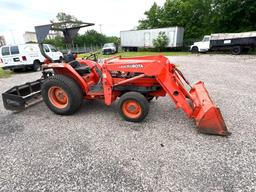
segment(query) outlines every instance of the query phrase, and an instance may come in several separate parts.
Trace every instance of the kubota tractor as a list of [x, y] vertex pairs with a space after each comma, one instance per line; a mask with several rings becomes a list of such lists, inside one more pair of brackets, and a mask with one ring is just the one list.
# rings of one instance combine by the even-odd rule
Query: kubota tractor
[[[80, 23], [77, 26], [68, 28], [61, 28], [54, 24], [35, 27], [40, 48], [42, 53], [48, 60], [47, 64], [43, 64], [43, 77], [39, 80], [19, 86], [14, 87], [3, 94], [4, 105], [6, 109], [15, 110], [21, 110], [37, 101], [42, 97], [46, 105], [55, 113], [61, 115], [70, 115], [76, 112], [80, 107], [84, 99], [89, 100], [99, 99], [104, 100], [106, 105], [111, 105], [116, 99], [118, 103], [118, 112], [125, 120], [135, 122], [142, 122], [149, 112], [149, 102], [154, 98], [163, 97], [167, 95], [175, 104], [177, 108], [181, 108], [189, 118], [193, 118], [200, 132], [210, 134], [225, 136], [229, 135], [228, 131], [220, 111], [213, 103], [208, 94], [203, 82], [199, 82], [192, 86], [188, 82], [180, 71], [165, 56], [152, 56], [128, 58], [114, 57], [104, 60], [103, 65], [97, 64], [96, 54], [92, 54], [87, 59], [76, 60], [74, 56], [70, 54], [65, 57], [63, 63], [52, 63], [50, 57], [46, 55], [43, 49], [43, 41], [50, 30], [62, 30], [67, 43], [71, 41], [81, 27], [90, 26], [90, 23]], [[186, 89], [185, 84], [189, 86], [189, 90]]]

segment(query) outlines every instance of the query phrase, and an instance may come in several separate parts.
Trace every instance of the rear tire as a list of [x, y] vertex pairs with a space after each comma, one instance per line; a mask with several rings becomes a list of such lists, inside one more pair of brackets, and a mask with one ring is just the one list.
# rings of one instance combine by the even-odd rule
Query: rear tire
[[41, 64], [40, 61], [36, 60], [37, 61], [34, 61], [32, 68], [33, 71], [37, 71], [41, 68]]
[[149, 110], [149, 104], [147, 99], [141, 94], [137, 92], [128, 92], [121, 96], [118, 102], [118, 111], [122, 118], [126, 120], [127, 121], [135, 122], [139, 122], [143, 121], [148, 114]]
[[242, 51], [242, 48], [240, 46], [236, 46], [232, 48], [231, 53], [234, 55], [240, 55]]
[[74, 113], [79, 109], [81, 105], [83, 100], [83, 96], [82, 91], [80, 87], [72, 78], [62, 75], [56, 75], [50, 77], [43, 83], [42, 88], [42, 96], [44, 101], [51, 111], [52, 111], [57, 114], [62, 115], [70, 115]]

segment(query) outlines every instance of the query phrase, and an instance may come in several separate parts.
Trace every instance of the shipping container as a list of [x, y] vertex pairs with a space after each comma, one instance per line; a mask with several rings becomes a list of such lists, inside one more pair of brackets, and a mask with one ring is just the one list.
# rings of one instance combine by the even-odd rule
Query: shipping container
[[183, 46], [184, 28], [180, 27], [170, 27], [168, 28], [149, 29], [145, 30], [138, 30], [122, 31], [120, 32], [121, 42], [121, 47], [126, 51], [137, 51], [139, 47], [140, 48], [152, 48], [154, 47], [153, 42], [153, 40], [157, 38], [160, 33], [163, 32], [165, 33], [169, 40], [168, 46], [166, 47], [171, 48], [181, 47]]

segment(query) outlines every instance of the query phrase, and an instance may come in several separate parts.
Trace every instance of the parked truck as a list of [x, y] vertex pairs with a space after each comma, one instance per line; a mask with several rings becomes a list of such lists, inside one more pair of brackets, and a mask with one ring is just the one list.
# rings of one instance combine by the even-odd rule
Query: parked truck
[[191, 53], [200, 53], [212, 51], [230, 51], [232, 54], [237, 55], [241, 54], [242, 52], [246, 53], [255, 48], [256, 46], [256, 31], [252, 32], [234, 33], [223, 33], [208, 35], [204, 36], [203, 40], [199, 42], [195, 42], [190, 48]]
[[139, 47], [140, 48], [152, 48], [154, 47], [153, 42], [153, 40], [157, 38], [160, 32], [164, 32], [167, 36], [169, 40], [169, 42], [167, 48], [174, 48], [183, 46], [184, 28], [180, 27], [170, 27], [168, 28], [149, 29], [147, 30], [138, 30], [122, 31], [120, 32], [121, 42], [121, 46], [124, 51], [137, 51]]

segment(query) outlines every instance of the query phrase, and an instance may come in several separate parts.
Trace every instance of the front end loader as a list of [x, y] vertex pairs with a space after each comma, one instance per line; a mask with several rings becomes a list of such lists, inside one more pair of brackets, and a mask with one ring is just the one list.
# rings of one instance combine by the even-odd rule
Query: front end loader
[[[192, 86], [177, 67], [173, 64], [164, 56], [149, 56], [143, 57], [123, 58], [119, 56], [105, 59], [103, 64], [98, 64], [95, 53], [85, 59], [77, 60], [71, 55], [65, 58], [62, 63], [52, 63], [51, 58], [45, 54], [42, 47], [41, 52], [48, 60], [47, 64], [43, 65], [43, 77], [38, 81], [15, 87], [2, 94], [5, 108], [11, 110], [21, 110], [30, 105], [28, 101], [34, 98], [38, 100], [42, 98], [50, 110], [59, 115], [70, 115], [76, 112], [80, 107], [84, 100], [104, 100], [106, 105], [110, 105], [117, 100], [118, 111], [122, 118], [128, 121], [137, 122], [143, 121], [146, 117], [149, 111], [149, 102], [154, 98], [167, 96], [173, 101], [177, 108], [181, 108], [188, 118], [194, 119], [199, 131], [203, 133], [224, 136], [231, 134], [228, 131], [219, 108], [215, 106], [206, 89], [203, 82], [199, 82]], [[50, 30], [57, 29], [51, 25], [35, 27], [40, 45]], [[78, 31], [79, 25], [71, 34], [68, 28], [63, 29], [64, 37], [70, 41]]]

